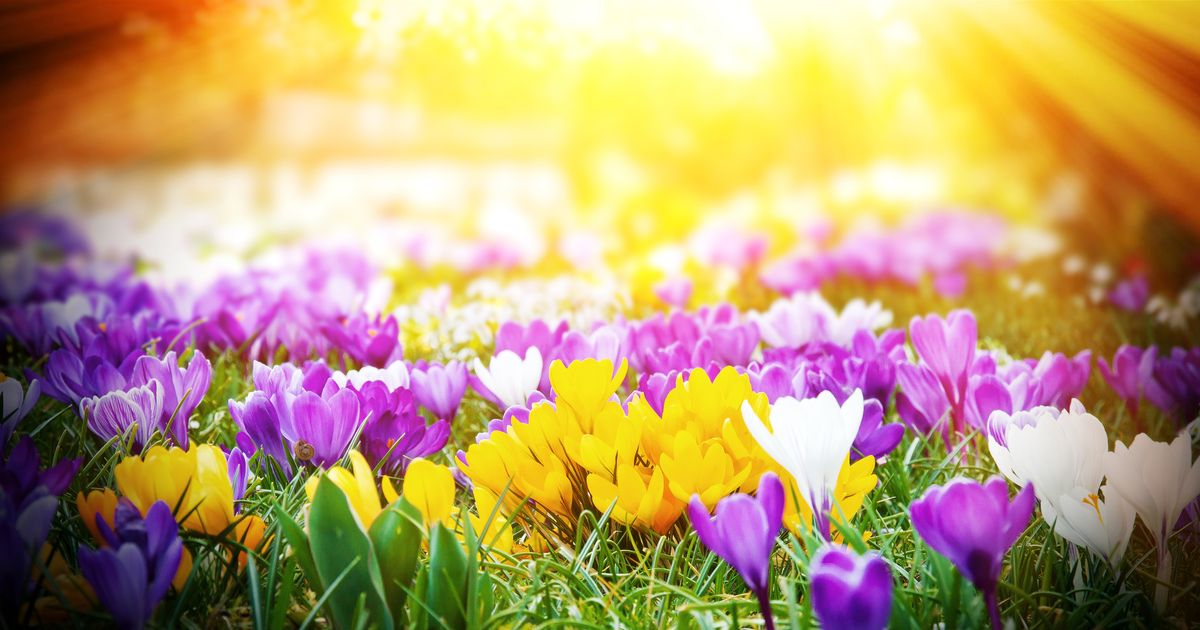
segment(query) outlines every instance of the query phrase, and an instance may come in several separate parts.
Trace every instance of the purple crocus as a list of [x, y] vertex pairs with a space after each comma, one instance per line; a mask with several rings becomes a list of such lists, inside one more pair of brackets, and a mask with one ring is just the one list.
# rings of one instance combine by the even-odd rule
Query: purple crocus
[[178, 527], [169, 505], [162, 501], [155, 502], [147, 511], [144, 520], [129, 500], [121, 499], [115, 511], [115, 528], [110, 528], [99, 514], [96, 519], [98, 530], [109, 546], [95, 550], [80, 545], [78, 556], [80, 570], [92, 587], [98, 600], [112, 616], [117, 626], [123, 629], [140, 629], [145, 625], [170, 587], [182, 557], [183, 546], [178, 534]]
[[162, 429], [163, 397], [162, 388], [158, 381], [152, 380], [147, 384], [127, 390], [114, 390], [102, 396], [87, 398], [80, 402], [79, 415], [86, 419], [89, 430], [103, 440], [107, 441], [124, 436], [128, 430], [133, 429], [132, 451], [137, 454], [149, 442], [154, 433]]
[[161, 426], [165, 433], [170, 433], [177, 445], [184, 449], [188, 449], [188, 420], [207, 392], [212, 379], [212, 366], [206, 357], [199, 351], [194, 352], [186, 369], [179, 367], [175, 352], [171, 351], [161, 358], [146, 356], [139, 357], [134, 365], [132, 381], [139, 384], [157, 381], [162, 393]]
[[823, 628], [836, 628], [840, 630], [881, 630], [887, 627], [891, 611], [892, 585], [890, 570], [881, 556], [873, 551], [860, 556], [842, 545], [828, 544], [818, 551], [810, 566], [810, 588], [813, 610]]
[[850, 455], [852, 462], [867, 456], [879, 458], [889, 454], [899, 443], [903, 437], [905, 431], [903, 423], [894, 423], [883, 424], [884, 412], [882, 405], [878, 400], [872, 399], [864, 400], [863, 418], [853, 444]]
[[0, 454], [6, 450], [8, 442], [16, 427], [32, 410], [40, 398], [41, 392], [41, 386], [39, 381], [35, 379], [31, 380], [27, 388], [23, 388], [20, 382], [15, 379], [0, 374]]
[[295, 434], [292, 440], [294, 453], [299, 461], [308, 462], [324, 468], [334, 465], [348, 450], [351, 439], [361, 423], [359, 398], [350, 389], [340, 389], [321, 395], [306, 391], [297, 396], [291, 406]]
[[1140, 312], [1145, 308], [1150, 296], [1150, 288], [1146, 276], [1142, 274], [1138, 274], [1118, 282], [1108, 294], [1108, 301], [1116, 307], [1129, 312]]
[[[931, 372], [941, 386], [953, 411], [952, 416], [957, 423], [961, 421], [970, 371], [975, 355], [977, 340], [977, 327], [974, 315], [968, 310], [954, 310], [944, 319], [934, 314], [924, 318], [914, 317], [910, 324], [910, 334], [912, 342], [925, 367]], [[955, 431], [962, 432], [964, 426], [953, 426]]]
[[1187, 349], [1176, 347], [1167, 354], [1160, 355], [1154, 363], [1153, 377], [1145, 386], [1145, 397], [1181, 426], [1196, 418], [1200, 411], [1200, 346]]
[[403, 358], [403, 349], [399, 340], [399, 324], [394, 315], [369, 317], [363, 313], [336, 323], [321, 325], [321, 332], [333, 346], [362, 365], [367, 365], [383, 368]]
[[4, 558], [0, 563], [0, 618], [14, 626], [22, 602], [31, 589], [29, 577], [34, 558], [48, 537], [53, 519], [58, 507], [58, 497], [68, 486], [79, 469], [82, 459], [64, 460], [45, 470], [41, 470], [41, 460], [31, 437], [25, 436], [7, 453], [0, 449], [0, 549], [4, 549]]
[[1023, 533], [1032, 515], [1035, 496], [1032, 484], [1027, 484], [1010, 502], [1007, 482], [1001, 476], [993, 476], [984, 484], [965, 478], [956, 478], [944, 486], [933, 486], [909, 506], [914, 529], [930, 547], [950, 560], [982, 593], [994, 628], [998, 630], [1002, 627], [996, 593], [1004, 558], [1010, 548]]
[[761, 477], [756, 495], [735, 494], [721, 499], [716, 506], [715, 515], [711, 516], [698, 495], [693, 495], [687, 507], [688, 516], [701, 542], [736, 569], [758, 601], [767, 630], [774, 630], [774, 622], [769, 599], [770, 582], [769, 577], [771, 554], [781, 527], [784, 504], [784, 490], [781, 480], [773, 473], [768, 472]]
[[1102, 357], [1098, 358], [1097, 364], [1104, 380], [1122, 400], [1128, 413], [1133, 420], [1136, 431], [1140, 431], [1139, 408], [1147, 386], [1153, 378], [1154, 368], [1157, 355], [1157, 348], [1153, 346], [1144, 350], [1139, 347], [1126, 344], [1119, 347], [1115, 354], [1111, 365]]
[[443, 366], [435, 363], [425, 365], [417, 364], [410, 372], [412, 390], [417, 402], [440, 420], [452, 420], [456, 414], [466, 390], [468, 382], [468, 371], [465, 365], [455, 360]]

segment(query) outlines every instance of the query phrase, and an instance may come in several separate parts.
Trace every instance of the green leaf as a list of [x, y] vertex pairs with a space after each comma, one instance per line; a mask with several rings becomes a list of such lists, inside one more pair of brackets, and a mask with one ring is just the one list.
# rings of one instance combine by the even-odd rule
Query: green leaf
[[431, 627], [439, 627], [453, 630], [466, 627], [466, 613], [469, 578], [467, 554], [457, 538], [448, 528], [436, 523], [431, 531], [427, 601], [432, 612]]
[[276, 521], [292, 549], [292, 553], [317, 597], [323, 595], [324, 583], [317, 570], [313, 557], [308, 537], [300, 525], [278, 504], [274, 504], [273, 509], [276, 515]]
[[408, 590], [412, 588], [423, 538], [423, 525], [420, 513], [414, 505], [401, 498], [382, 512], [374, 521], [369, 531], [382, 576], [385, 599], [394, 620], [402, 620], [405, 616], [405, 607]]
[[346, 629], [355, 627], [356, 611], [360, 600], [372, 626], [386, 630], [393, 628], [393, 619], [384, 600], [381, 575], [372, 544], [353, 512], [346, 496], [333, 482], [323, 477], [319, 481], [309, 515], [310, 546], [317, 571], [323, 583], [341, 575], [352, 562], [354, 566], [345, 575], [337, 591], [327, 593], [327, 605], [333, 620], [338, 627]]

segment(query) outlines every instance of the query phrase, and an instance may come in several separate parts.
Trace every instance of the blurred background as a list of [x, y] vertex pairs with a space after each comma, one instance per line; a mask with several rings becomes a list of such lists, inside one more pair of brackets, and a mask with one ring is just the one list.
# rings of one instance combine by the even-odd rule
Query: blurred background
[[1074, 252], [1151, 275], [1154, 286], [1178, 291], [1200, 267], [1195, 246], [1200, 216], [1200, 6], [1187, 2], [960, 2], [952, 1], [616, 0], [206, 0], [9, 0], [0, 11], [0, 198], [6, 207], [72, 217], [102, 252], [134, 253], [146, 266], [184, 275], [205, 257], [245, 257], [272, 243], [317, 239], [355, 244], [386, 265], [407, 258], [469, 267], [463, 239], [498, 244], [514, 266], [534, 266], [551, 255], [585, 268], [729, 224], [767, 232], [768, 258], [783, 255], [816, 230], [892, 224], [910, 214], [945, 208], [982, 209], [1018, 224], [1048, 228]]

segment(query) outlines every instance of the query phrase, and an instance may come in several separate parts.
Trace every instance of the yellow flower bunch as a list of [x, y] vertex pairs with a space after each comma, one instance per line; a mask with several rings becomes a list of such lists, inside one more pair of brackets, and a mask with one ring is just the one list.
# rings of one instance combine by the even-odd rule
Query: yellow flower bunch
[[[711, 509], [720, 498], [739, 491], [752, 491], [764, 471], [773, 470], [793, 488], [796, 484], [759, 446], [745, 426], [740, 409], [745, 401], [763, 418], [771, 408], [766, 395], [753, 391], [748, 377], [727, 366], [713, 379], [701, 368], [680, 379], [666, 397], [661, 415], [641, 396], [632, 397], [626, 409], [613, 398], [627, 371], [624, 362], [614, 371], [611, 361], [588, 359], [565, 365], [557, 361], [551, 366], [550, 379], [557, 400], [534, 405], [526, 422], [515, 421], [467, 449], [460, 467], [476, 486], [505, 499], [503, 508], [510, 514], [527, 498], [536, 512], [557, 525], [565, 535], [571, 533], [582, 510], [610, 511], [613, 521], [665, 534], [676, 523], [686, 502], [694, 493]], [[852, 516], [862, 505], [866, 492], [875, 486], [874, 459], [866, 458], [851, 465], [847, 460], [839, 479], [834, 518]], [[811, 525], [811, 509], [801, 503], [790, 506], [787, 520], [792, 529]]]
[[[157, 501], [163, 501], [174, 510], [181, 526], [195, 532], [214, 536], [225, 534], [231, 540], [252, 550], [260, 547], [266, 532], [266, 523], [256, 515], [235, 516], [232, 483], [229, 479], [226, 456], [219, 447], [208, 444], [199, 444], [188, 450], [174, 447], [153, 446], [141, 455], [127, 457], [114, 468], [118, 493], [127, 499], [143, 514]], [[113, 527], [118, 495], [110, 488], [77, 493], [76, 505], [85, 526], [98, 545], [106, 544], [97, 527], [97, 515]], [[192, 554], [185, 547], [181, 563], [172, 582], [176, 588], [182, 588], [192, 568]], [[230, 550], [231, 556], [235, 557], [239, 567], [244, 567], [247, 555], [239, 550]]]
[[128, 499], [144, 514], [154, 502], [161, 500], [176, 510], [177, 517], [182, 518], [181, 525], [195, 532], [216, 535], [226, 530], [234, 520], [233, 489], [228, 474], [226, 457], [219, 447], [208, 444], [199, 444], [188, 450], [173, 447], [153, 446], [141, 455], [127, 457], [115, 467], [114, 473], [119, 493]]

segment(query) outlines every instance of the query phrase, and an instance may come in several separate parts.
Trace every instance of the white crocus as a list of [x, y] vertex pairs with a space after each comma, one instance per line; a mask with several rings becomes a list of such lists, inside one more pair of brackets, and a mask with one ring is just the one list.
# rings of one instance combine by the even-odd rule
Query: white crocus
[[402, 361], [395, 361], [386, 368], [382, 369], [371, 366], [365, 366], [357, 370], [352, 370], [346, 373], [334, 372], [330, 378], [341, 388], [347, 387], [347, 382], [356, 389], [361, 389], [365, 383], [375, 381], [383, 382], [389, 391], [409, 387], [409, 373], [407, 365]]
[[856, 297], [846, 304], [839, 315], [831, 323], [829, 333], [830, 341], [843, 346], [850, 347], [857, 332], [864, 330], [873, 332], [891, 324], [893, 319], [892, 312], [884, 308], [878, 300], [868, 303]]
[[748, 430], [765, 451], [795, 479], [800, 493], [813, 509], [819, 519], [834, 503], [834, 494], [839, 474], [860, 427], [863, 413], [863, 394], [857, 389], [840, 407], [831, 392], [823, 391], [815, 398], [800, 400], [790, 397], [781, 397], [771, 407], [769, 419], [773, 429], [768, 429], [754, 411], [748, 401], [743, 403], [742, 414]]
[[759, 314], [755, 313], [751, 316], [756, 325], [765, 344], [771, 347], [796, 348], [815, 341], [824, 341], [828, 339], [829, 327], [837, 318], [837, 311], [815, 291], [808, 293], [797, 293], [788, 298], [782, 298], [775, 301], [765, 313]]
[[514, 352], [506, 350], [492, 357], [486, 369], [478, 357], [474, 361], [474, 372], [485, 387], [492, 392], [504, 407], [524, 406], [530, 394], [537, 390], [542, 377], [543, 359], [538, 348], [532, 346], [526, 350], [524, 358]]
[[1192, 462], [1190, 441], [1187, 435], [1180, 435], [1170, 443], [1154, 441], [1145, 434], [1138, 434], [1128, 448], [1123, 442], [1117, 442], [1113, 451], [1106, 456], [1105, 463], [1108, 485], [1128, 501], [1151, 532], [1157, 547], [1159, 584], [1156, 588], [1155, 602], [1159, 610], [1164, 610], [1167, 604], [1167, 585], [1171, 583], [1172, 563], [1167, 541], [1186, 506], [1200, 494], [1200, 461]]
[[1104, 460], [1108, 451], [1108, 439], [1103, 424], [1077, 401], [1072, 401], [1071, 410], [1055, 414], [1043, 407], [1029, 425], [1010, 424], [1005, 434], [1013, 482], [1023, 486], [1031, 482], [1038, 497], [1041, 501], [1053, 501], [1079, 487], [1093, 492], [1100, 487], [1104, 474]]
[[1043, 518], [1060, 536], [1105, 558], [1115, 567], [1123, 557], [1133, 526], [1133, 509], [1114, 491], [1101, 494], [1108, 440], [1103, 424], [1074, 399], [1068, 412], [1051, 407], [1039, 407], [1010, 415], [997, 411], [989, 418], [989, 450], [1000, 471], [1020, 487], [1031, 483], [1040, 501]]
[[1122, 561], [1135, 523], [1135, 513], [1133, 507], [1118, 493], [1103, 486], [1098, 494], [1083, 488], [1077, 488], [1053, 501], [1045, 501], [1041, 503], [1043, 518], [1054, 527], [1055, 532], [1069, 541], [1107, 559], [1114, 568]]
[[1200, 461], [1192, 462], [1190, 441], [1186, 435], [1180, 435], [1170, 443], [1154, 441], [1145, 434], [1138, 434], [1128, 448], [1121, 442], [1117, 442], [1113, 452], [1107, 455], [1105, 466], [1109, 484], [1131, 504], [1160, 545], [1171, 533], [1185, 507], [1200, 494]]

